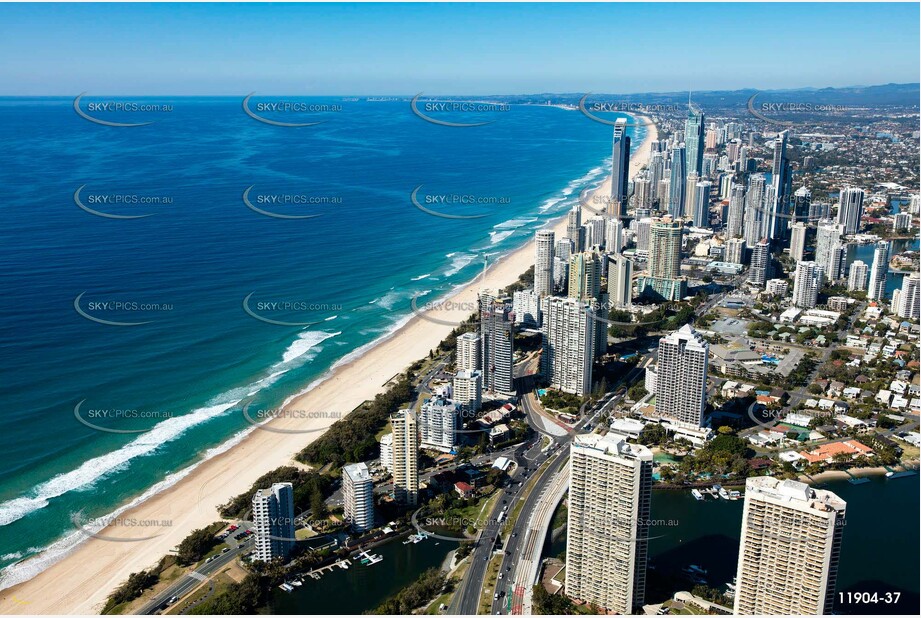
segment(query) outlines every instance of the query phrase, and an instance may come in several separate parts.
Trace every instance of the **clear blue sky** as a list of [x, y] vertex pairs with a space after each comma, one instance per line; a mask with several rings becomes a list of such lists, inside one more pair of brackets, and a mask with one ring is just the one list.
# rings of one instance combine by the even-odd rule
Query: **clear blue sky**
[[655, 4], [402, 4], [398, 5], [336, 4], [292, 5], [175, 4], [21, 5], [0, 4], [0, 58], [0, 95], [61, 94], [244, 94], [254, 90], [266, 94], [469, 94], [559, 92], [616, 92], [843, 86], [919, 81], [919, 4]]

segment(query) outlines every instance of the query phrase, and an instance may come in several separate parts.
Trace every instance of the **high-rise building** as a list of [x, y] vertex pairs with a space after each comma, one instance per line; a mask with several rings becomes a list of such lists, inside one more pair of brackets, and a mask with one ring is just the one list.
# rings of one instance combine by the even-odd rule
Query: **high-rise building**
[[765, 203], [765, 209], [768, 215], [763, 233], [768, 239], [775, 242], [784, 240], [786, 236], [792, 176], [786, 151], [788, 135], [788, 131], [782, 131], [774, 141], [774, 147], [772, 167], [771, 200]]
[[392, 469], [394, 498], [398, 503], [413, 506], [418, 504], [419, 483], [418, 464], [419, 437], [415, 413], [411, 410], [405, 409], [394, 414], [390, 417], [393, 439], [393, 469]]
[[896, 309], [897, 315], [901, 318], [913, 320], [918, 320], [921, 316], [921, 273], [915, 272], [904, 276], [902, 283], [900, 301]]
[[477, 333], [471, 332], [461, 334], [457, 337], [456, 368], [459, 371], [473, 371], [481, 368], [480, 357], [480, 348], [481, 344], [480, 337]]
[[693, 215], [693, 225], [697, 227], [709, 227], [709, 207], [710, 195], [712, 184], [710, 181], [702, 181], [695, 184], [696, 191], [695, 208]]
[[544, 314], [541, 365], [542, 374], [554, 387], [566, 392], [584, 396], [591, 392], [592, 378], [592, 364], [594, 360], [595, 344], [594, 336], [596, 328], [594, 311], [588, 302], [573, 298], [547, 297], [542, 300], [542, 310]]
[[685, 202], [682, 208], [682, 217], [692, 219], [696, 208], [696, 204], [697, 192], [696, 187], [697, 183], [700, 179], [696, 172], [692, 172], [687, 175], [685, 186]]
[[598, 298], [600, 291], [602, 265], [600, 255], [594, 252], [585, 252], [575, 254], [570, 258], [568, 296], [572, 298], [586, 300]]
[[892, 228], [895, 232], [907, 230], [910, 230], [911, 226], [911, 215], [907, 212], [899, 212], [894, 215]]
[[483, 388], [489, 392], [506, 394], [514, 392], [513, 377], [514, 333], [515, 315], [508, 303], [508, 298], [500, 298], [493, 292], [486, 290], [480, 293], [480, 324], [481, 356], [480, 367], [483, 372]]
[[611, 433], [604, 436], [593, 434], [577, 435], [570, 449], [570, 481], [567, 535], [565, 588], [570, 597], [595, 605], [609, 613], [625, 615], [634, 613], [644, 603], [648, 554], [649, 521], [652, 489], [652, 453], [644, 446], [630, 444]]
[[702, 173], [702, 166], [705, 142], [705, 117], [702, 111], [695, 106], [689, 103], [687, 120], [685, 126], [685, 139], [687, 154], [687, 173], [694, 172], [700, 177]]
[[750, 266], [747, 282], [753, 285], [763, 286], [772, 273], [771, 263], [770, 244], [766, 238], [755, 244], [752, 250]]
[[842, 236], [844, 232], [844, 226], [831, 220], [826, 219], [818, 222], [816, 230], [815, 262], [822, 267], [829, 280], [835, 280], [840, 277], [842, 266], [842, 255], [844, 251], [844, 246], [842, 242]]
[[457, 443], [457, 433], [460, 423], [458, 406], [454, 401], [439, 396], [435, 396], [423, 402], [418, 418], [418, 422], [420, 438], [420, 444], [422, 448], [446, 452], [451, 452]]
[[535, 260], [534, 283], [534, 291], [539, 297], [553, 295], [553, 267], [555, 236], [554, 231], [550, 230], [538, 230], [535, 235]]
[[613, 138], [612, 159], [612, 181], [611, 198], [608, 208], [608, 214], [613, 217], [620, 218], [626, 213], [627, 206], [630, 151], [630, 138], [627, 134], [627, 119], [620, 118], [615, 121]]
[[616, 254], [609, 265], [608, 274], [608, 293], [610, 301], [613, 307], [617, 309], [629, 309], [632, 305], [632, 284], [633, 264], [632, 260], [621, 254]]
[[889, 258], [890, 244], [886, 241], [881, 241], [876, 243], [874, 251], [874, 256], [870, 272], [867, 294], [867, 298], [871, 300], [881, 300], [885, 298], [887, 276], [889, 267]]
[[671, 160], [670, 166], [669, 189], [669, 193], [667, 207], [663, 208], [660, 203], [660, 210], [664, 210], [675, 219], [681, 218], [685, 200], [685, 187], [687, 172], [685, 145], [682, 143], [672, 149], [670, 154]]
[[763, 203], [765, 190], [765, 178], [763, 174], [754, 174], [749, 177], [746, 195], [744, 227], [744, 237], [748, 248], [753, 248], [763, 237], [763, 224], [765, 220]]
[[650, 228], [649, 251], [649, 276], [656, 278], [678, 278], [681, 274], [681, 253], [683, 228], [680, 221], [667, 217], [652, 220]]
[[741, 184], [732, 184], [730, 191], [730, 200], [727, 226], [726, 233], [727, 238], [742, 237], [745, 212], [745, 187]]
[[839, 205], [837, 218], [837, 222], [844, 226], [844, 234], [849, 235], [856, 234], [859, 229], [863, 211], [863, 205], [865, 194], [863, 189], [852, 187], [842, 188], [839, 195]]
[[706, 398], [709, 343], [687, 323], [679, 329], [660, 339], [658, 350], [656, 401], [656, 416], [671, 419], [680, 426], [696, 428], [702, 427]]
[[801, 261], [803, 258], [807, 241], [808, 231], [809, 229], [804, 221], [800, 221], [793, 224], [791, 228], [790, 253], [790, 257], [796, 261]]
[[855, 260], [850, 266], [848, 278], [848, 291], [863, 291], [867, 289], [867, 284], [868, 268], [867, 264], [860, 260]]
[[605, 230], [605, 248], [608, 253], [618, 254], [622, 252], [623, 248], [623, 220], [615, 218], [608, 218]]
[[648, 177], [648, 174], [639, 174], [634, 178], [633, 187], [633, 200], [635, 208], [651, 208], [653, 199], [652, 192], [653, 186]]
[[380, 442], [380, 462], [382, 467], [390, 473], [393, 471], [393, 433], [387, 433], [382, 436]]
[[642, 219], [637, 219], [635, 224], [636, 226], [636, 251], [640, 253], [648, 253], [649, 249], [650, 233], [652, 221], [652, 218], [644, 218]]
[[575, 204], [568, 214], [566, 238], [572, 241], [573, 251], [578, 252], [584, 251], [585, 247], [585, 233], [582, 226], [581, 211], [581, 205]]
[[811, 204], [811, 191], [805, 187], [800, 187], [793, 195], [792, 206], [790, 210], [790, 218], [791, 226], [797, 222], [805, 222], [809, 220]]
[[518, 290], [513, 293], [513, 309], [517, 322], [523, 326], [530, 327], [535, 327], [539, 326], [541, 318], [539, 300], [540, 297], [532, 290]]
[[736, 264], [745, 264], [745, 241], [741, 238], [730, 238], [726, 243], [725, 261]]
[[598, 215], [594, 215], [587, 220], [583, 226], [585, 228], [586, 248], [591, 249], [602, 246], [605, 242], [605, 237], [606, 217]]
[[818, 221], [829, 218], [831, 209], [830, 204], [823, 202], [811, 202], [809, 208], [809, 213], [808, 217], [810, 221]]
[[814, 308], [817, 303], [818, 293], [822, 285], [823, 279], [823, 273], [822, 268], [812, 261], [801, 261], [797, 263], [794, 277], [793, 296], [793, 302], [796, 307], [803, 308]]
[[819, 615], [832, 613], [845, 519], [846, 502], [830, 491], [810, 488], [806, 483], [761, 476], [747, 479], [745, 492], [734, 609], [735, 615]]
[[255, 547], [254, 560], [265, 561], [286, 557], [294, 547], [295, 543], [294, 507], [292, 483], [274, 483], [270, 488], [258, 489], [252, 499], [253, 529], [255, 533]]
[[482, 375], [480, 371], [458, 371], [453, 379], [453, 395], [455, 403], [459, 406], [460, 410], [465, 419], [470, 417], [481, 408], [482, 402]]
[[343, 509], [344, 519], [357, 531], [362, 532], [370, 530], [374, 527], [375, 516], [374, 507], [373, 480], [365, 463], [344, 465], [342, 475]]

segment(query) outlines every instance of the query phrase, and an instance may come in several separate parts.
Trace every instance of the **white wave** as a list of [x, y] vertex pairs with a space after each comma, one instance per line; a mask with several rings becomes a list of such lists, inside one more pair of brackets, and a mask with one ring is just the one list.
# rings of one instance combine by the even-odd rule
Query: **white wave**
[[10, 553], [0, 555], [0, 560], [17, 560], [22, 558], [23, 554], [20, 552], [16, 552]]
[[456, 256], [452, 260], [450, 265], [443, 275], [447, 276], [451, 276], [457, 273], [472, 262], [477, 256], [474, 254], [463, 253], [459, 254], [448, 254]]
[[340, 316], [336, 315], [334, 315], [324, 319], [324, 321], [331, 321], [336, 319]]
[[514, 234], [514, 230], [506, 230], [508, 231], [496, 232], [491, 232], [490, 234], [491, 244], [495, 245], [506, 239]]
[[290, 344], [283, 354], [282, 360], [282, 364], [287, 364], [311, 351], [313, 348], [327, 339], [341, 334], [341, 332], [331, 333], [320, 331], [307, 331], [299, 334], [298, 338]]
[[103, 527], [103, 522], [110, 521], [125, 512], [178, 483], [204, 462], [229, 450], [240, 442], [257, 427], [248, 427], [221, 444], [207, 450], [199, 461], [181, 470], [169, 475], [161, 481], [152, 486], [141, 495], [130, 502], [116, 509], [107, 515], [96, 519], [97, 524], [86, 526], [80, 531], [76, 531], [43, 548], [29, 548], [28, 553], [37, 555], [4, 568], [0, 574], [0, 591], [29, 580], [59, 561], [90, 537], [85, 532], [96, 533]]
[[415, 277], [411, 278], [411, 281], [418, 281], [430, 277], [432, 273], [428, 273]]
[[169, 418], [159, 423], [150, 430], [115, 451], [88, 460], [75, 469], [58, 475], [49, 480], [34, 487], [27, 496], [16, 498], [0, 504], [0, 526], [8, 525], [46, 506], [50, 500], [72, 491], [88, 487], [108, 474], [122, 469], [135, 458], [147, 455], [169, 442], [173, 441], [189, 429], [224, 414], [240, 400], [200, 408], [186, 415]]
[[538, 218], [527, 218], [523, 219], [512, 219], [496, 225], [492, 228], [497, 230], [514, 229], [538, 221]]

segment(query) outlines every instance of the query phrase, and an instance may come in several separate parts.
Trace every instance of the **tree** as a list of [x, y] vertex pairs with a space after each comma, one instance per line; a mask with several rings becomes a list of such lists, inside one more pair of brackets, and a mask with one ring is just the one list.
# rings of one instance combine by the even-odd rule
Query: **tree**
[[325, 520], [328, 516], [328, 511], [322, 493], [316, 488], [311, 494], [310, 505], [313, 520]]
[[729, 426], [724, 425], [719, 427], [718, 428], [718, 433], [722, 435], [729, 435], [734, 433], [734, 429], [733, 428]]

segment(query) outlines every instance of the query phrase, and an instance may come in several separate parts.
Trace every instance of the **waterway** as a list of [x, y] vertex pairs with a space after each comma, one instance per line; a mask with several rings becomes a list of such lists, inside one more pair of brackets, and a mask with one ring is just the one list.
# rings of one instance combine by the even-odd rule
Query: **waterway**
[[[860, 260], [872, 267], [875, 245], [873, 244], [850, 246], [847, 257], [847, 262], [848, 268], [855, 260]], [[899, 239], [891, 241], [890, 252], [890, 258], [891, 258], [905, 251], [919, 251], [919, 238], [912, 239], [914, 240]], [[892, 294], [895, 289], [900, 289], [905, 273], [892, 271], [890, 270], [887, 275], [886, 288], [886, 298], [891, 299]]]
[[[918, 510], [921, 497], [918, 475], [891, 480], [876, 476], [865, 484], [853, 485], [845, 481], [829, 483], [821, 486], [834, 492], [847, 502], [846, 528], [843, 539], [837, 592], [901, 593], [898, 604], [849, 605], [841, 602], [840, 593], [836, 599], [835, 612], [842, 614], [917, 614], [921, 603], [919, 592], [919, 545]], [[694, 586], [683, 574], [681, 570], [693, 564], [707, 570], [707, 584], [722, 589], [736, 574], [743, 501], [713, 500], [697, 501], [686, 491], [660, 490], [653, 493], [651, 518], [659, 524], [650, 531], [650, 565], [646, 597], [649, 602], [664, 600], [678, 590], [688, 590]], [[565, 550], [565, 533], [549, 545], [548, 555], [558, 555]]]
[[369, 566], [360, 564], [360, 560], [352, 560], [352, 564], [348, 570], [337, 568], [322, 575], [320, 580], [306, 578], [303, 585], [288, 593], [275, 589], [269, 605], [269, 612], [273, 614], [360, 614], [375, 608], [386, 599], [396, 594], [413, 582], [427, 569], [441, 566], [450, 552], [458, 547], [458, 543], [434, 539], [430, 539], [414, 544], [403, 545], [404, 538], [400, 538], [369, 551], [383, 557], [384, 561]]

